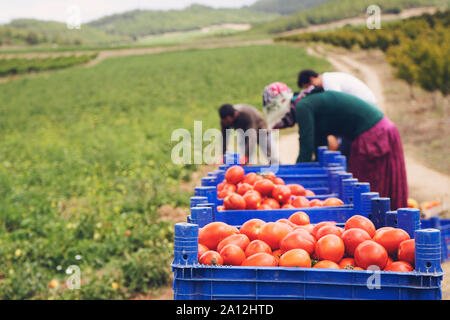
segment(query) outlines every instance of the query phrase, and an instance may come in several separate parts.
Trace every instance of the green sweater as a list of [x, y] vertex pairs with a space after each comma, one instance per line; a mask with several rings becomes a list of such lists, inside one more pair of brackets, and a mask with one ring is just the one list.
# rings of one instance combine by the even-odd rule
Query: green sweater
[[333, 135], [341, 137], [345, 137], [352, 140], [364, 132], [371, 128], [382, 119], [384, 115], [380, 110], [368, 103], [352, 95], [340, 92], [332, 91], [326, 91], [324, 92], [312, 94], [300, 100], [296, 105], [296, 121], [299, 126], [300, 142], [300, 152], [297, 162], [307, 162], [312, 161], [312, 156], [318, 146], [323, 146], [327, 145], [327, 135]]

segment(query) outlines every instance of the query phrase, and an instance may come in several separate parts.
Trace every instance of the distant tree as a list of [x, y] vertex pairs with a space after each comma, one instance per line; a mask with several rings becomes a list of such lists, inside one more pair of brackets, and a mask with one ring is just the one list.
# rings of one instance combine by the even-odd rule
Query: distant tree
[[39, 39], [38, 35], [34, 32], [33, 31], [29, 31], [25, 39], [26, 43], [30, 45], [35, 45], [39, 43]]

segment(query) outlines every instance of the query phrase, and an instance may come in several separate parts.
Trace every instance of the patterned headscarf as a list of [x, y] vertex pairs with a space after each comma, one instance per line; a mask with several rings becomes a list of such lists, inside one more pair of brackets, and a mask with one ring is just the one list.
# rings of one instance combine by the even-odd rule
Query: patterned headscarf
[[293, 92], [286, 84], [279, 82], [274, 82], [265, 87], [263, 94], [263, 111], [266, 117], [269, 128], [271, 128], [279, 121], [283, 118], [285, 114], [289, 112], [291, 104], [291, 100], [293, 96]]
[[285, 84], [280, 82], [274, 82], [265, 87], [263, 93], [263, 105], [266, 105], [272, 102], [279, 94], [283, 92], [287, 92], [291, 93], [292, 92], [290, 88]]

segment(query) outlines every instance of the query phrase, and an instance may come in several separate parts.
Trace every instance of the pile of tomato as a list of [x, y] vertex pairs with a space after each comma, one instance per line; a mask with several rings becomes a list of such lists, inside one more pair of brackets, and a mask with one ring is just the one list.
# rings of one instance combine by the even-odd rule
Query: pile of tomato
[[405, 231], [399, 228], [387, 227], [376, 229], [372, 221], [363, 216], [357, 215], [353, 216], [346, 221], [344, 228], [337, 226], [335, 222], [327, 221], [316, 224], [310, 224], [309, 216], [304, 212], [299, 211], [293, 214], [287, 219], [281, 219], [275, 222], [268, 222], [258, 219], [251, 219], [244, 223], [240, 229], [222, 222], [213, 222], [199, 229], [198, 259], [200, 264], [209, 265], [251, 266], [266, 267], [293, 267], [367, 270], [365, 269], [403, 272], [409, 272], [414, 270], [415, 256], [415, 243]]
[[225, 180], [217, 185], [218, 199], [224, 199], [224, 206], [218, 206], [217, 211], [230, 210], [267, 210], [293, 208], [320, 207], [327, 206], [339, 206], [344, 204], [339, 198], [332, 197], [322, 200], [317, 199], [309, 200], [305, 197], [311, 196], [315, 196], [313, 191], [305, 189], [301, 184], [290, 184], [286, 185], [283, 179], [270, 172], [263, 175], [252, 173], [245, 174], [244, 169], [240, 166], [235, 165], [229, 168], [225, 174]]

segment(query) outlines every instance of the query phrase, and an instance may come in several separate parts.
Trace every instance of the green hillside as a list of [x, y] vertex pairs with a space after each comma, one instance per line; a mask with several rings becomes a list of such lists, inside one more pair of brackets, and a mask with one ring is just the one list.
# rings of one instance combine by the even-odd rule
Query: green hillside
[[[366, 13], [367, 7], [374, 4], [374, 0], [332, 0], [309, 9], [298, 12], [288, 16], [281, 17], [258, 28], [256, 30], [272, 33], [277, 33], [305, 27], [311, 25], [327, 23], [344, 19], [363, 15]], [[450, 0], [377, 0], [376, 3], [381, 8], [383, 13], [399, 13], [404, 9], [417, 7], [432, 6], [448, 7]]]
[[0, 26], [0, 45], [28, 45], [47, 44], [70, 45], [79, 45], [106, 44], [123, 42], [129, 40], [128, 37], [108, 34], [100, 30], [91, 27], [87, 25], [82, 25], [80, 30], [74, 30], [68, 29], [65, 23], [53, 21], [44, 21], [33, 19], [17, 19], [8, 24]]
[[127, 12], [120, 14], [111, 15], [89, 23], [89, 26], [102, 30], [110, 34], [124, 35], [131, 36], [136, 38], [148, 35], [165, 33], [165, 32], [188, 31], [216, 24], [231, 23], [251, 23], [249, 24], [271, 21], [279, 15], [251, 10], [247, 8], [241, 9], [216, 9], [205, 6], [197, 5], [193, 5], [183, 10], [153, 11], [147, 10], [136, 10]]
[[284, 15], [293, 13], [302, 10], [308, 9], [318, 5], [322, 3], [332, 1], [330, 0], [260, 0], [253, 4], [249, 8], [253, 10], [271, 13], [278, 13]]

